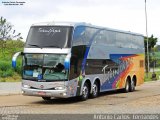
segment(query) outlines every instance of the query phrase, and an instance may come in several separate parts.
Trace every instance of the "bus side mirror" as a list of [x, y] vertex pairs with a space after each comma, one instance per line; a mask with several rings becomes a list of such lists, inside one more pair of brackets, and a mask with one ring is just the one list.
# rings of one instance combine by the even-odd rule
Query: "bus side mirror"
[[65, 59], [64, 64], [65, 69], [68, 70], [70, 67], [70, 60], [71, 54], [68, 54]]
[[16, 68], [16, 61], [18, 56], [24, 54], [22, 52], [18, 52], [14, 54], [12, 58], [12, 67], [15, 68]]
[[65, 61], [64, 65], [66, 70], [68, 70], [70, 67], [70, 61]]

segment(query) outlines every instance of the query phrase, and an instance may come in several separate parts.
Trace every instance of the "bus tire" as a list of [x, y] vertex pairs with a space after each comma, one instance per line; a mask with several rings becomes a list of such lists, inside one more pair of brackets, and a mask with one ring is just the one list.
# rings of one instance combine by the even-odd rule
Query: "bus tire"
[[130, 88], [130, 84], [128, 79], [127, 78], [125, 85], [124, 92], [127, 93], [129, 92]]
[[87, 83], [85, 83], [82, 89], [82, 93], [81, 100], [85, 101], [86, 100], [88, 99], [89, 95], [89, 88]]
[[131, 92], [135, 91], [135, 84], [134, 80], [131, 80], [130, 87], [129, 91]]
[[99, 87], [97, 82], [94, 82], [94, 83], [92, 87], [92, 92], [91, 97], [95, 98], [96, 97], [98, 96], [99, 92]]
[[51, 97], [42, 97], [42, 99], [47, 101], [51, 100]]

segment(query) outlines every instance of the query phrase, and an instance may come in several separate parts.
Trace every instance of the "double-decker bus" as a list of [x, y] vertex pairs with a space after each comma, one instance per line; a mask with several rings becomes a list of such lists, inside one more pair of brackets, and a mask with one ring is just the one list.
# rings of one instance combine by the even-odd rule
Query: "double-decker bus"
[[[122, 89], [126, 92], [131, 92], [135, 90], [135, 87], [143, 83], [144, 81], [144, 39], [143, 35], [126, 31], [102, 27], [100, 27], [85, 23], [54, 22], [46, 23], [33, 24], [30, 28], [23, 52], [20, 54], [23, 56], [22, 73], [22, 91], [23, 95], [38, 96], [42, 97], [45, 100], [49, 100], [53, 97], [64, 98], [80, 96], [82, 100], [86, 100], [89, 96], [93, 97], [97, 97], [100, 92], [108, 91], [111, 90]], [[16, 67], [16, 59], [20, 52], [14, 55], [12, 61], [13, 67]]]

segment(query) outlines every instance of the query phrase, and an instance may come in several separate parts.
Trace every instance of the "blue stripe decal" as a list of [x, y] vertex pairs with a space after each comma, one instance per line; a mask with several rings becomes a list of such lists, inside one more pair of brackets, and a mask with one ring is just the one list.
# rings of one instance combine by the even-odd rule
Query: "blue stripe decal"
[[110, 54], [110, 59], [114, 61], [114, 62], [119, 64], [121, 62], [120, 59], [121, 58], [131, 56], [135, 54]]

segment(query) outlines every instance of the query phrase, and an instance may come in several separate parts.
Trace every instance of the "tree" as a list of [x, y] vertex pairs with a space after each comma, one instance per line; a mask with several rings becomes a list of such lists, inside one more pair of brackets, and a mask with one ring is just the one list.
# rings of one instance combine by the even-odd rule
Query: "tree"
[[13, 29], [13, 25], [12, 25], [8, 22], [7, 21], [5, 18], [1, 17], [0, 20], [0, 48], [3, 55], [4, 56], [5, 56], [6, 42], [6, 40], [17, 40], [24, 39], [21, 37], [21, 33], [16, 34], [16, 30]]
[[[150, 53], [152, 49], [153, 49], [157, 42], [157, 38], [154, 38], [154, 36], [152, 34], [151, 37], [148, 37], [148, 47], [149, 53]], [[147, 37], [144, 38], [145, 48], [145, 53], [147, 53]]]
[[1, 17], [0, 20], [0, 40], [9, 40], [22, 39], [21, 34], [21, 33], [16, 34], [16, 32], [17, 31], [13, 30], [13, 25], [12, 25], [8, 22], [7, 21], [5, 18]]
[[[153, 60], [150, 55], [151, 51], [152, 53], [154, 49], [154, 45], [155, 46], [157, 42], [157, 38], [154, 37], [152, 33], [151, 37], [148, 37], [148, 46], [149, 58], [150, 60], [148, 61], [152, 61]], [[148, 65], [147, 58], [147, 37], [144, 38], [145, 52], [145, 58], [146, 68], [148, 68], [147, 65]], [[148, 71], [147, 69], [146, 71]]]

